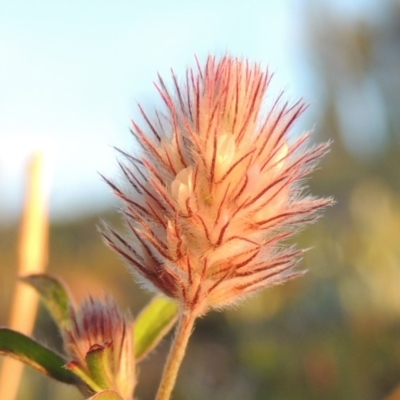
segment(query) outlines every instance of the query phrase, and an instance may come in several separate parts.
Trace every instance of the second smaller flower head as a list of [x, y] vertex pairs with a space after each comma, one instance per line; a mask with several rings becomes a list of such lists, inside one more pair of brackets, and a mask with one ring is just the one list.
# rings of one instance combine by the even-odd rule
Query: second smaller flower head
[[132, 132], [142, 150], [138, 155], [123, 154], [127, 161], [120, 165], [125, 181], [124, 188], [107, 181], [124, 203], [123, 212], [131, 236], [127, 238], [109, 227], [104, 233], [105, 239], [128, 263], [137, 276], [152, 287], [177, 300], [184, 308], [201, 314], [210, 308], [220, 308], [261, 289], [278, 284], [301, 274], [294, 269], [301, 251], [283, 246], [282, 242], [307, 223], [314, 221], [322, 208], [331, 203], [331, 199], [321, 199], [304, 195], [303, 178], [312, 171], [317, 161], [327, 151], [327, 143], [308, 147], [308, 132], [294, 140], [289, 139], [289, 131], [295, 121], [305, 108], [301, 101], [290, 105], [278, 97], [267, 110], [264, 103], [271, 76], [257, 65], [227, 56], [218, 61], [210, 55], [204, 67], [190, 68], [182, 85], [172, 73], [172, 89], [168, 89], [161, 77], [156, 87], [167, 108], [151, 118], [139, 107], [147, 126], [146, 130], [134, 122]]
[[108, 389], [116, 390], [124, 400], [131, 400], [135, 384], [135, 364], [133, 347], [132, 328], [133, 323], [128, 315], [123, 315], [119, 309], [114, 299], [108, 297], [103, 301], [89, 296], [82, 304], [78, 310], [71, 309], [71, 326], [63, 331], [64, 343], [67, 353], [71, 360], [66, 366], [80, 376], [89, 378], [98, 391]]

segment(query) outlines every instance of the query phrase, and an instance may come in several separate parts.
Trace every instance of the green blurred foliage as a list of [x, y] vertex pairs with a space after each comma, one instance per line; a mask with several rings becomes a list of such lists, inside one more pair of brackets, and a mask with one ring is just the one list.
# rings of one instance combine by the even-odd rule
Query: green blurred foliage
[[[311, 248], [300, 265], [310, 271], [303, 278], [263, 292], [236, 308], [220, 313], [211, 313], [198, 322], [178, 382], [174, 399], [209, 400], [314, 400], [382, 399], [388, 396], [400, 382], [400, 23], [400, 2], [382, 0], [377, 15], [346, 18], [327, 6], [330, 2], [304, 1], [303, 23], [306, 30], [309, 62], [316, 98], [311, 101], [318, 105], [317, 126], [318, 140], [333, 139], [331, 151], [313, 177], [311, 184], [313, 193], [334, 196], [337, 202], [318, 223], [308, 228], [295, 239], [300, 245]], [[88, 292], [111, 291], [123, 305], [137, 313], [149, 297], [133, 282], [119, 260], [102, 243], [95, 226], [100, 217], [95, 217], [51, 227], [50, 271], [66, 280], [77, 298], [81, 298]], [[0, 233], [1, 288], [0, 293], [0, 323], [5, 323], [14, 276], [12, 271], [16, 261], [10, 250], [16, 246], [16, 231], [7, 230]], [[153, 398], [170, 341], [164, 340], [160, 349], [140, 366], [138, 398], [144, 400]], [[28, 370], [19, 399], [71, 399], [77, 396]], [[47, 342], [58, 346], [57, 334], [48, 316], [41, 312], [35, 335], [50, 337]], [[27, 395], [27, 386], [30, 392], [41, 393], [39, 397]], [[118, 216], [110, 215], [106, 219], [118, 220]]]

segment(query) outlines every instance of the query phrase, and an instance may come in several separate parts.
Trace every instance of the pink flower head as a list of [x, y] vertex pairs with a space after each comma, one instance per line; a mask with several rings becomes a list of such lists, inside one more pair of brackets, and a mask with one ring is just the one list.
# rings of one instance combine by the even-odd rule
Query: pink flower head
[[188, 69], [183, 84], [172, 74], [172, 88], [168, 88], [161, 76], [156, 87], [166, 107], [151, 118], [138, 106], [146, 123], [146, 129], [133, 122], [132, 132], [142, 150], [137, 156], [123, 152], [126, 162], [120, 166], [125, 182], [123, 187], [107, 181], [124, 204], [123, 214], [131, 235], [128, 239], [109, 227], [103, 234], [109, 245], [121, 255], [140, 279], [178, 301], [184, 307], [200, 314], [211, 308], [220, 308], [261, 289], [278, 284], [302, 274], [294, 269], [301, 251], [283, 245], [283, 241], [298, 231], [304, 224], [314, 221], [321, 209], [331, 203], [331, 199], [321, 199], [304, 195], [303, 178], [313, 170], [316, 163], [327, 150], [327, 143], [307, 148], [308, 132], [295, 140], [289, 140], [289, 129], [306, 107], [301, 101], [291, 105], [282, 102], [280, 95], [268, 110], [262, 111], [271, 76], [258, 65], [227, 56], [219, 60], [210, 55], [205, 65]]

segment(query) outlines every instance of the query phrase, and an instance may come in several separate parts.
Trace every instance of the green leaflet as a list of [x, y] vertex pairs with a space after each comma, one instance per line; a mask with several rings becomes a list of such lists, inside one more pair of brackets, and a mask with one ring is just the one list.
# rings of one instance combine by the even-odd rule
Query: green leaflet
[[36, 290], [59, 328], [61, 329], [69, 326], [70, 320], [70, 307], [73, 305], [69, 294], [65, 286], [57, 278], [44, 274], [38, 274], [36, 275], [31, 275], [21, 278], [22, 281], [28, 284]]
[[177, 320], [178, 314], [178, 304], [174, 301], [164, 297], [156, 296], [143, 310], [138, 316], [134, 325], [135, 356], [137, 361], [145, 357], [162, 339], [171, 329]]
[[10, 356], [17, 359], [42, 373], [62, 382], [70, 384], [76, 384], [80, 383], [79, 379], [70, 371], [65, 368], [64, 366], [66, 362], [62, 357], [30, 338], [20, 333], [7, 328], [0, 328], [0, 355]]
[[92, 378], [95, 383], [104, 390], [113, 387], [113, 383], [110, 379], [109, 372], [113, 368], [110, 364], [110, 348], [98, 345], [93, 348], [87, 353], [86, 358], [86, 362]]

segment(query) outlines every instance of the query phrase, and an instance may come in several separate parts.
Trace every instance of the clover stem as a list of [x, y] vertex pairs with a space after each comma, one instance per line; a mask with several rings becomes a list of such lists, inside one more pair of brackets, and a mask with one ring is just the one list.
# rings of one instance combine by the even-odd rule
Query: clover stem
[[176, 331], [174, 340], [171, 346], [170, 352], [167, 359], [156, 398], [156, 400], [169, 400], [173, 389], [174, 388], [178, 372], [186, 351], [188, 341], [192, 332], [195, 320], [197, 315], [192, 311], [185, 312], [182, 312], [180, 318]]

